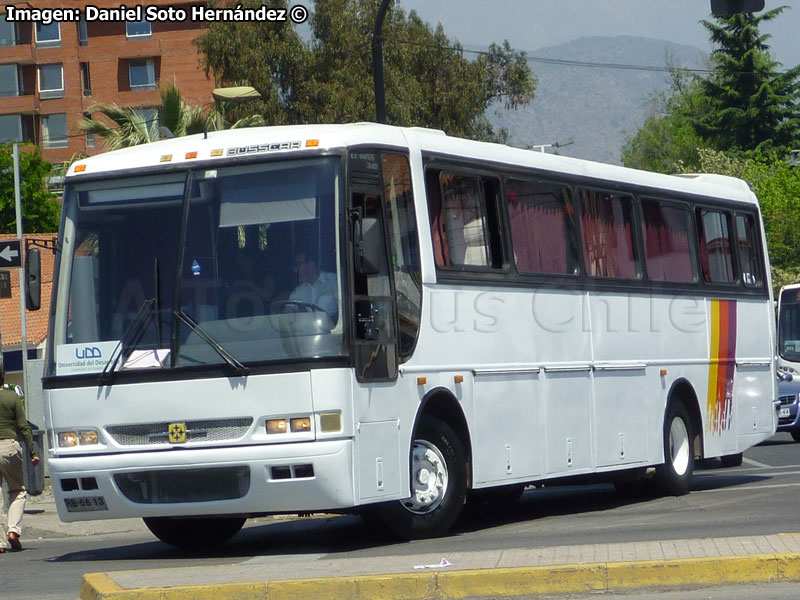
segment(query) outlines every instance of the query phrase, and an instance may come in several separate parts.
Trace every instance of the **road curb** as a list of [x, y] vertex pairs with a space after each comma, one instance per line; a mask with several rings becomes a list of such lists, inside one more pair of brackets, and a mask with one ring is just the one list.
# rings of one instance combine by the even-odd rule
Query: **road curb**
[[[305, 600], [310, 597], [319, 600], [451, 600], [488, 597], [495, 598], [540, 594], [598, 592], [650, 587], [663, 587], [800, 581], [800, 553], [794, 553], [651, 561], [616, 562], [489, 569], [442, 571], [286, 580], [127, 589], [115, 584], [112, 573], [92, 573], [82, 577], [81, 600], [190, 600], [213, 597], [217, 600]], [[196, 567], [200, 580], [203, 567]]]

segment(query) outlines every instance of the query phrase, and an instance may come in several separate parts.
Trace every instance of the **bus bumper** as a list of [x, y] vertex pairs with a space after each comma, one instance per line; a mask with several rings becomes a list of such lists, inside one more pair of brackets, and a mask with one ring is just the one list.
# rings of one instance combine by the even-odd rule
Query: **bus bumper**
[[275, 445], [246, 446], [206, 449], [180, 449], [156, 452], [136, 452], [106, 455], [50, 458], [48, 464], [59, 517], [66, 522], [101, 519], [170, 516], [239, 515], [243, 516], [274, 513], [323, 511], [352, 507], [355, 503], [353, 476], [353, 443], [351, 439]]

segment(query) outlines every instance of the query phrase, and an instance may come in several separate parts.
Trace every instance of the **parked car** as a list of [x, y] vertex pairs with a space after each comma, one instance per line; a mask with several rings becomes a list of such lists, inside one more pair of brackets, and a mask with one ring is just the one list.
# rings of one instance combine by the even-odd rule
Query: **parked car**
[[800, 442], [800, 411], [798, 408], [800, 396], [800, 377], [792, 381], [780, 381], [778, 384], [778, 394], [780, 402], [779, 413], [779, 418], [777, 431], [789, 431], [796, 442]]

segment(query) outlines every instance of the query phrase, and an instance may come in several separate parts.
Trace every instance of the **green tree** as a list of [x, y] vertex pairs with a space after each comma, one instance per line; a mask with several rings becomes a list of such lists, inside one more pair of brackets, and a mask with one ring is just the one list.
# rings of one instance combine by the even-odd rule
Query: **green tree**
[[685, 169], [696, 170], [699, 166], [699, 158], [698, 149], [706, 146], [706, 141], [696, 132], [693, 122], [695, 116], [707, 110], [707, 100], [698, 79], [681, 69], [672, 69], [671, 74], [671, 82], [669, 90], [652, 97], [650, 113], [644, 124], [635, 134], [627, 140], [622, 149], [622, 161], [625, 166], [662, 173], [672, 173]]
[[[20, 146], [19, 156], [20, 170], [20, 195], [24, 233], [50, 233], [58, 230], [60, 214], [60, 205], [46, 187], [46, 177], [51, 173], [51, 164], [41, 159], [41, 151], [39, 147], [26, 144]], [[13, 164], [13, 144], [8, 143], [0, 145], [0, 233], [16, 233], [16, 221]]]
[[153, 118], [152, 114], [145, 109], [122, 107], [115, 104], [96, 104], [89, 110], [104, 116], [110, 123], [92, 118], [82, 118], [77, 126], [82, 130], [103, 138], [107, 149], [114, 150], [159, 140], [165, 137], [180, 136], [201, 133], [208, 128], [212, 128], [216, 120], [200, 106], [190, 105], [184, 102], [177, 87], [173, 84], [160, 88], [161, 103], [156, 109], [157, 117]]
[[[262, 100], [257, 107], [269, 124], [375, 121], [371, 42], [379, 0], [315, 0], [309, 39], [304, 41], [288, 23], [213, 22], [208, 33], [196, 40], [207, 70], [225, 84], [246, 81], [261, 93]], [[513, 108], [531, 101], [536, 84], [523, 53], [515, 52], [508, 44], [492, 45], [488, 52], [470, 61], [457, 42], [447, 37], [441, 25], [433, 30], [412, 11], [409, 15], [394, 5], [387, 14], [383, 29], [384, 64], [388, 122], [399, 125], [439, 128], [453, 135], [484, 139], [496, 139], [500, 134], [494, 131], [485, 116], [486, 109], [497, 103]], [[261, 5], [260, 0], [242, 1], [244, 7]], [[286, 2], [281, 0], [274, 4], [284, 7]]]
[[712, 147], [720, 150], [735, 149], [746, 151], [772, 149], [785, 154], [800, 138], [800, 65], [781, 73], [781, 64], [772, 59], [766, 42], [771, 36], [760, 33], [759, 26], [763, 23], [773, 20], [788, 7], [783, 6], [760, 14], [746, 13], [717, 18], [716, 22], [702, 21], [716, 47], [711, 56], [713, 68], [709, 77], [701, 83], [710, 104], [710, 110], [695, 121], [698, 134], [711, 141]]

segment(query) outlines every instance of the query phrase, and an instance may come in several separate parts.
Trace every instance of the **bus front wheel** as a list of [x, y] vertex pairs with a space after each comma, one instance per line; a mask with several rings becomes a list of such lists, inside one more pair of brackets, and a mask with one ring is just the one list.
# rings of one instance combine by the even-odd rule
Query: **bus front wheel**
[[406, 499], [383, 504], [378, 507], [381, 519], [392, 534], [405, 539], [416, 539], [440, 536], [447, 532], [461, 513], [465, 501], [467, 476], [465, 453], [459, 438], [447, 424], [434, 417], [424, 415], [417, 429], [410, 456], [411, 495]]
[[674, 401], [671, 405], [664, 423], [664, 463], [656, 468], [656, 483], [663, 493], [676, 496], [688, 494], [693, 472], [694, 455], [693, 450], [693, 437], [692, 422], [686, 409], [682, 403]]
[[221, 544], [232, 538], [242, 527], [247, 519], [238, 517], [192, 518], [151, 517], [143, 519], [146, 526], [153, 534], [163, 542], [172, 546], [183, 549], [206, 548]]

